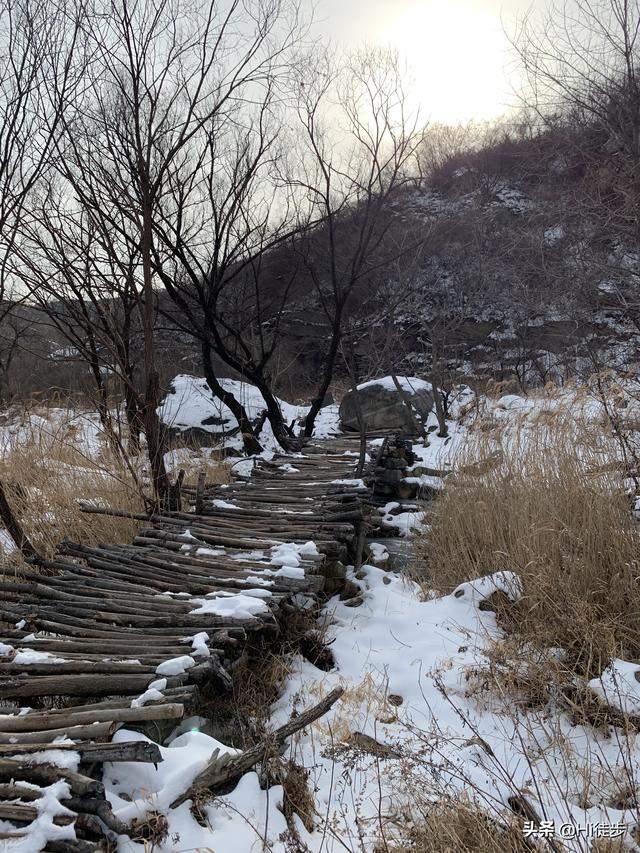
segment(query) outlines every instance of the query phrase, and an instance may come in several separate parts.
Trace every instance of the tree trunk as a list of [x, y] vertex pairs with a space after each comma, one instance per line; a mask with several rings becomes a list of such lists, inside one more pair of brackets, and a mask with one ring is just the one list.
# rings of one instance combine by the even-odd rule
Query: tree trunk
[[366, 460], [367, 437], [366, 426], [363, 416], [360, 398], [357, 393], [357, 387], [359, 383], [359, 374], [351, 335], [349, 335], [348, 342], [348, 366], [352, 387], [354, 391], [354, 399], [359, 431], [359, 454], [356, 472], [356, 477], [361, 477], [364, 471]]
[[312, 402], [309, 412], [305, 420], [304, 433], [305, 437], [311, 437], [313, 433], [316, 418], [321, 408], [333, 377], [335, 363], [341, 341], [342, 309], [339, 309], [333, 322], [331, 343], [327, 355], [325, 362], [325, 369], [316, 396]]
[[438, 353], [436, 348], [432, 342], [432, 364], [431, 379], [432, 391], [437, 420], [439, 429], [437, 433], [438, 437], [446, 438], [448, 435], [448, 430], [443, 402], [441, 393], [439, 389], [440, 379], [440, 372], [438, 368]]
[[128, 434], [128, 451], [131, 456], [137, 456], [140, 452], [140, 435], [142, 428], [141, 415], [136, 395], [127, 378], [125, 385], [124, 393], [125, 399], [125, 414], [127, 422]]
[[432, 392], [434, 399], [434, 403], [439, 429], [437, 435], [440, 437], [444, 438], [448, 437], [448, 429], [446, 419], [441, 393], [436, 383], [433, 373], [431, 378]]
[[251, 455], [260, 453], [263, 449], [253, 431], [251, 422], [243, 405], [236, 399], [232, 393], [225, 390], [218, 380], [213, 369], [212, 360], [212, 349], [208, 341], [203, 341], [201, 348], [203, 369], [208, 386], [217, 399], [227, 406], [238, 422], [243, 440], [243, 447], [246, 454]]
[[298, 450], [300, 447], [300, 440], [294, 436], [284, 420], [279, 404], [266, 381], [260, 376], [253, 375], [252, 379], [260, 391], [265, 401], [267, 412], [267, 417], [273, 430], [274, 436], [280, 445], [285, 451]]
[[20, 522], [15, 515], [6, 495], [4, 484], [0, 480], [0, 517], [4, 524], [6, 529], [16, 546], [21, 552], [25, 559], [40, 559], [40, 556], [25, 533]]
[[425, 440], [427, 437], [427, 433], [423, 423], [421, 423], [416, 416], [410, 399], [395, 373], [391, 372], [391, 377], [397, 391], [402, 400], [408, 426], [410, 430]]
[[143, 417], [149, 462], [151, 469], [154, 497], [159, 505], [165, 501], [170, 485], [164, 461], [161, 425], [156, 411], [159, 401], [159, 376], [155, 362], [154, 329], [154, 297], [152, 277], [152, 234], [151, 203], [149, 197], [148, 188], [145, 189], [143, 203], [143, 223], [141, 239], [141, 252], [143, 271], [144, 296], [143, 309], [145, 387]]
[[112, 451], [116, 457], [120, 458], [120, 449], [112, 419], [109, 410], [108, 396], [107, 391], [100, 368], [99, 361], [94, 351], [90, 358], [90, 368], [95, 382], [97, 394], [97, 403], [96, 405], [100, 421]]

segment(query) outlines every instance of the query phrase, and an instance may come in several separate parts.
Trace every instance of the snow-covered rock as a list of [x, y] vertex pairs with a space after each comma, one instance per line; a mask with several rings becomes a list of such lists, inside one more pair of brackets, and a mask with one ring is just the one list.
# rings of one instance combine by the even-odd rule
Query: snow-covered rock
[[[411, 417], [408, 412], [403, 398], [397, 389], [392, 377], [388, 376], [361, 384], [346, 394], [341, 402], [339, 411], [341, 424], [344, 429], [359, 430], [359, 408], [366, 430], [387, 429], [400, 429], [407, 434], [415, 431]], [[426, 420], [433, 406], [433, 398], [430, 384], [416, 377], [397, 377], [405, 396], [410, 400], [415, 416], [420, 421]]]
[[[214, 396], [205, 379], [187, 374], [179, 374], [173, 379], [168, 393], [157, 410], [159, 418], [168, 431], [193, 440], [204, 446], [212, 444], [214, 439], [230, 447], [242, 447], [242, 438], [237, 433], [238, 422], [228, 407]], [[250, 420], [257, 420], [266, 408], [265, 400], [257, 387], [239, 380], [223, 378], [218, 380], [226, 392], [230, 392], [245, 409]], [[337, 405], [328, 405], [320, 411], [316, 420], [314, 432], [314, 437], [326, 437], [339, 433]], [[309, 410], [309, 406], [301, 406], [276, 398], [284, 419], [288, 423], [302, 420]], [[268, 420], [262, 428], [259, 438], [266, 452], [278, 448]]]

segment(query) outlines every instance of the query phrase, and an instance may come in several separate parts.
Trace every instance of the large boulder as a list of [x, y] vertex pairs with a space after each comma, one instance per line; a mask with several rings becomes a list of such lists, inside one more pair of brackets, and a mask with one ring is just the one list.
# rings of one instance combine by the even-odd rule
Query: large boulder
[[414, 417], [420, 422], [425, 422], [433, 407], [433, 397], [430, 384], [415, 377], [397, 377], [403, 391], [401, 395], [391, 377], [385, 377], [380, 379], [369, 381], [348, 392], [344, 397], [340, 405], [339, 412], [341, 425], [344, 430], [359, 430], [358, 409], [359, 404], [366, 430], [399, 430], [406, 434], [416, 434], [416, 428], [408, 411], [403, 396], [410, 402]]

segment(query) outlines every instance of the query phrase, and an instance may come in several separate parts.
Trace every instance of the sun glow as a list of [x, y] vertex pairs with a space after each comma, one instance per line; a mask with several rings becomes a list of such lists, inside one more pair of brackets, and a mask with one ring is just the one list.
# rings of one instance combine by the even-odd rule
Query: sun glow
[[496, 7], [480, 0], [396, 0], [393, 10], [376, 27], [376, 41], [390, 44], [397, 48], [410, 65], [413, 78], [412, 92], [426, 117], [436, 121], [451, 122], [495, 117], [505, 111], [508, 99], [505, 72], [507, 45]]

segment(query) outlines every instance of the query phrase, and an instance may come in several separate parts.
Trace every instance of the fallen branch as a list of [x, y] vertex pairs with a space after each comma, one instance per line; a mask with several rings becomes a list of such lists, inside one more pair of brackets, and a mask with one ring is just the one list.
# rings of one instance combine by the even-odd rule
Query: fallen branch
[[326, 713], [344, 693], [343, 688], [337, 687], [318, 703], [287, 722], [253, 747], [236, 756], [226, 754], [219, 756], [218, 750], [214, 753], [207, 767], [197, 776], [188, 790], [171, 803], [171, 808], [176, 808], [203, 789], [214, 790], [241, 776], [263, 759], [268, 752], [277, 751], [289, 736], [305, 727]]
[[20, 551], [25, 559], [37, 562], [41, 557], [30, 541], [10, 504], [5, 490], [4, 483], [0, 480], [0, 517], [8, 533], [16, 546]]

